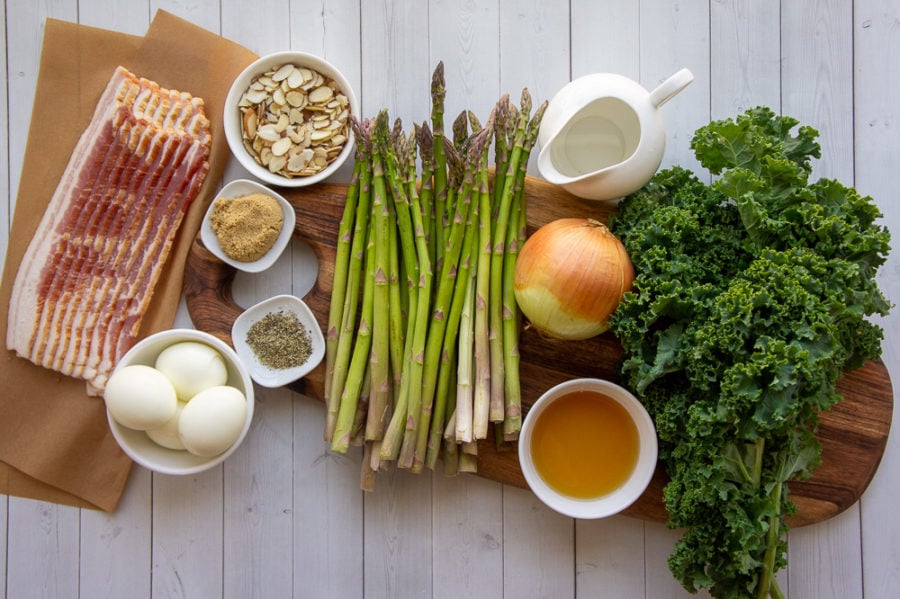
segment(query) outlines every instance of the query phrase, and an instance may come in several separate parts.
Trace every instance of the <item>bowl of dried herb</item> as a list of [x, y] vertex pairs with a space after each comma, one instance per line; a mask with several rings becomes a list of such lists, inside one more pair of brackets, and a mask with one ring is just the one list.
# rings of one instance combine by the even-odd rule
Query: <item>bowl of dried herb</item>
[[305, 376], [322, 361], [325, 351], [325, 343], [321, 329], [313, 313], [303, 300], [291, 295], [278, 295], [265, 300], [245, 310], [235, 321], [232, 328], [232, 338], [236, 352], [249, 371], [250, 377], [259, 385], [272, 388], [284, 386]]

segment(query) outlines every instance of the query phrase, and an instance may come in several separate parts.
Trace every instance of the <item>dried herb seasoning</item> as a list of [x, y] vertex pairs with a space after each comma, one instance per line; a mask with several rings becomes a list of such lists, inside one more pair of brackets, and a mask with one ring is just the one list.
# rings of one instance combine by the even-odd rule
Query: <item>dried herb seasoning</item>
[[269, 313], [251, 325], [248, 331], [246, 339], [247, 343], [262, 364], [270, 368], [282, 370], [299, 366], [305, 363], [309, 358], [312, 352], [312, 340], [307, 330], [294, 313], [282, 311]]

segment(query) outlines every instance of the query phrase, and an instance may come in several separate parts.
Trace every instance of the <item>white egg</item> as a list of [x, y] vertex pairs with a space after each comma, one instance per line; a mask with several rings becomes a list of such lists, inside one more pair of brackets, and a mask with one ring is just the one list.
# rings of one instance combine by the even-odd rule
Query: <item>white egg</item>
[[178, 424], [181, 413], [187, 403], [178, 400], [175, 414], [160, 427], [145, 431], [149, 438], [159, 445], [174, 450], [184, 450], [185, 447], [180, 438], [178, 432]]
[[178, 432], [181, 440], [188, 452], [203, 457], [213, 457], [227, 450], [239, 437], [245, 423], [247, 412], [247, 401], [245, 395], [236, 388], [222, 385], [210, 388], [200, 392], [185, 405], [178, 422]]
[[162, 351], [157, 358], [155, 367], [169, 379], [174, 387], [179, 400], [188, 401], [194, 396], [204, 390], [215, 386], [224, 385], [227, 380], [227, 370], [224, 360], [217, 350], [201, 342], [186, 341], [173, 344]]
[[130, 365], [117, 370], [109, 379], [104, 390], [104, 398], [107, 408], [115, 421], [125, 427], [137, 430], [146, 430], [160, 427], [174, 415], [178, 403], [175, 390], [170, 382], [160, 371], [145, 365]]

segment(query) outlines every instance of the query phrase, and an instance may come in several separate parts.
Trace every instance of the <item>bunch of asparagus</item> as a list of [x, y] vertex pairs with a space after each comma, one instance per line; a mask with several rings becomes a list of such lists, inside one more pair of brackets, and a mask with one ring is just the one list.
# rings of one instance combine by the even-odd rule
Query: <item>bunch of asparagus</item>
[[[482, 125], [472, 111], [463, 111], [452, 124], [452, 140], [444, 134], [445, 83], [442, 62], [433, 74], [431, 118], [407, 134], [398, 119], [391, 127], [386, 109], [373, 120], [352, 121], [357, 144], [355, 166], [338, 235], [333, 288], [326, 339], [326, 440], [335, 452], [345, 453], [351, 445], [364, 445], [362, 488], [372, 489], [375, 472], [393, 463], [416, 472], [434, 467], [443, 451], [444, 472], [475, 471], [477, 440], [487, 438], [492, 424], [496, 440], [516, 440], [522, 422], [518, 343], [521, 317], [512, 291], [516, 255], [525, 238], [524, 182], [529, 155], [536, 140], [546, 101], [531, 114], [532, 101], [527, 89], [523, 90], [519, 108], [503, 95]], [[489, 167], [493, 145], [493, 174]]]

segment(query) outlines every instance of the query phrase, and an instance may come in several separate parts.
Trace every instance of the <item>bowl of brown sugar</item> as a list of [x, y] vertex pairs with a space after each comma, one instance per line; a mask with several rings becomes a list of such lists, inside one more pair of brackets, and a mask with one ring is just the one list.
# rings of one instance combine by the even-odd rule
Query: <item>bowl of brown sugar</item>
[[225, 185], [210, 205], [201, 225], [201, 239], [208, 250], [223, 261], [237, 269], [252, 273], [261, 272], [272, 266], [287, 246], [293, 233], [296, 217], [293, 208], [284, 197], [265, 186], [250, 180], [239, 179]]

